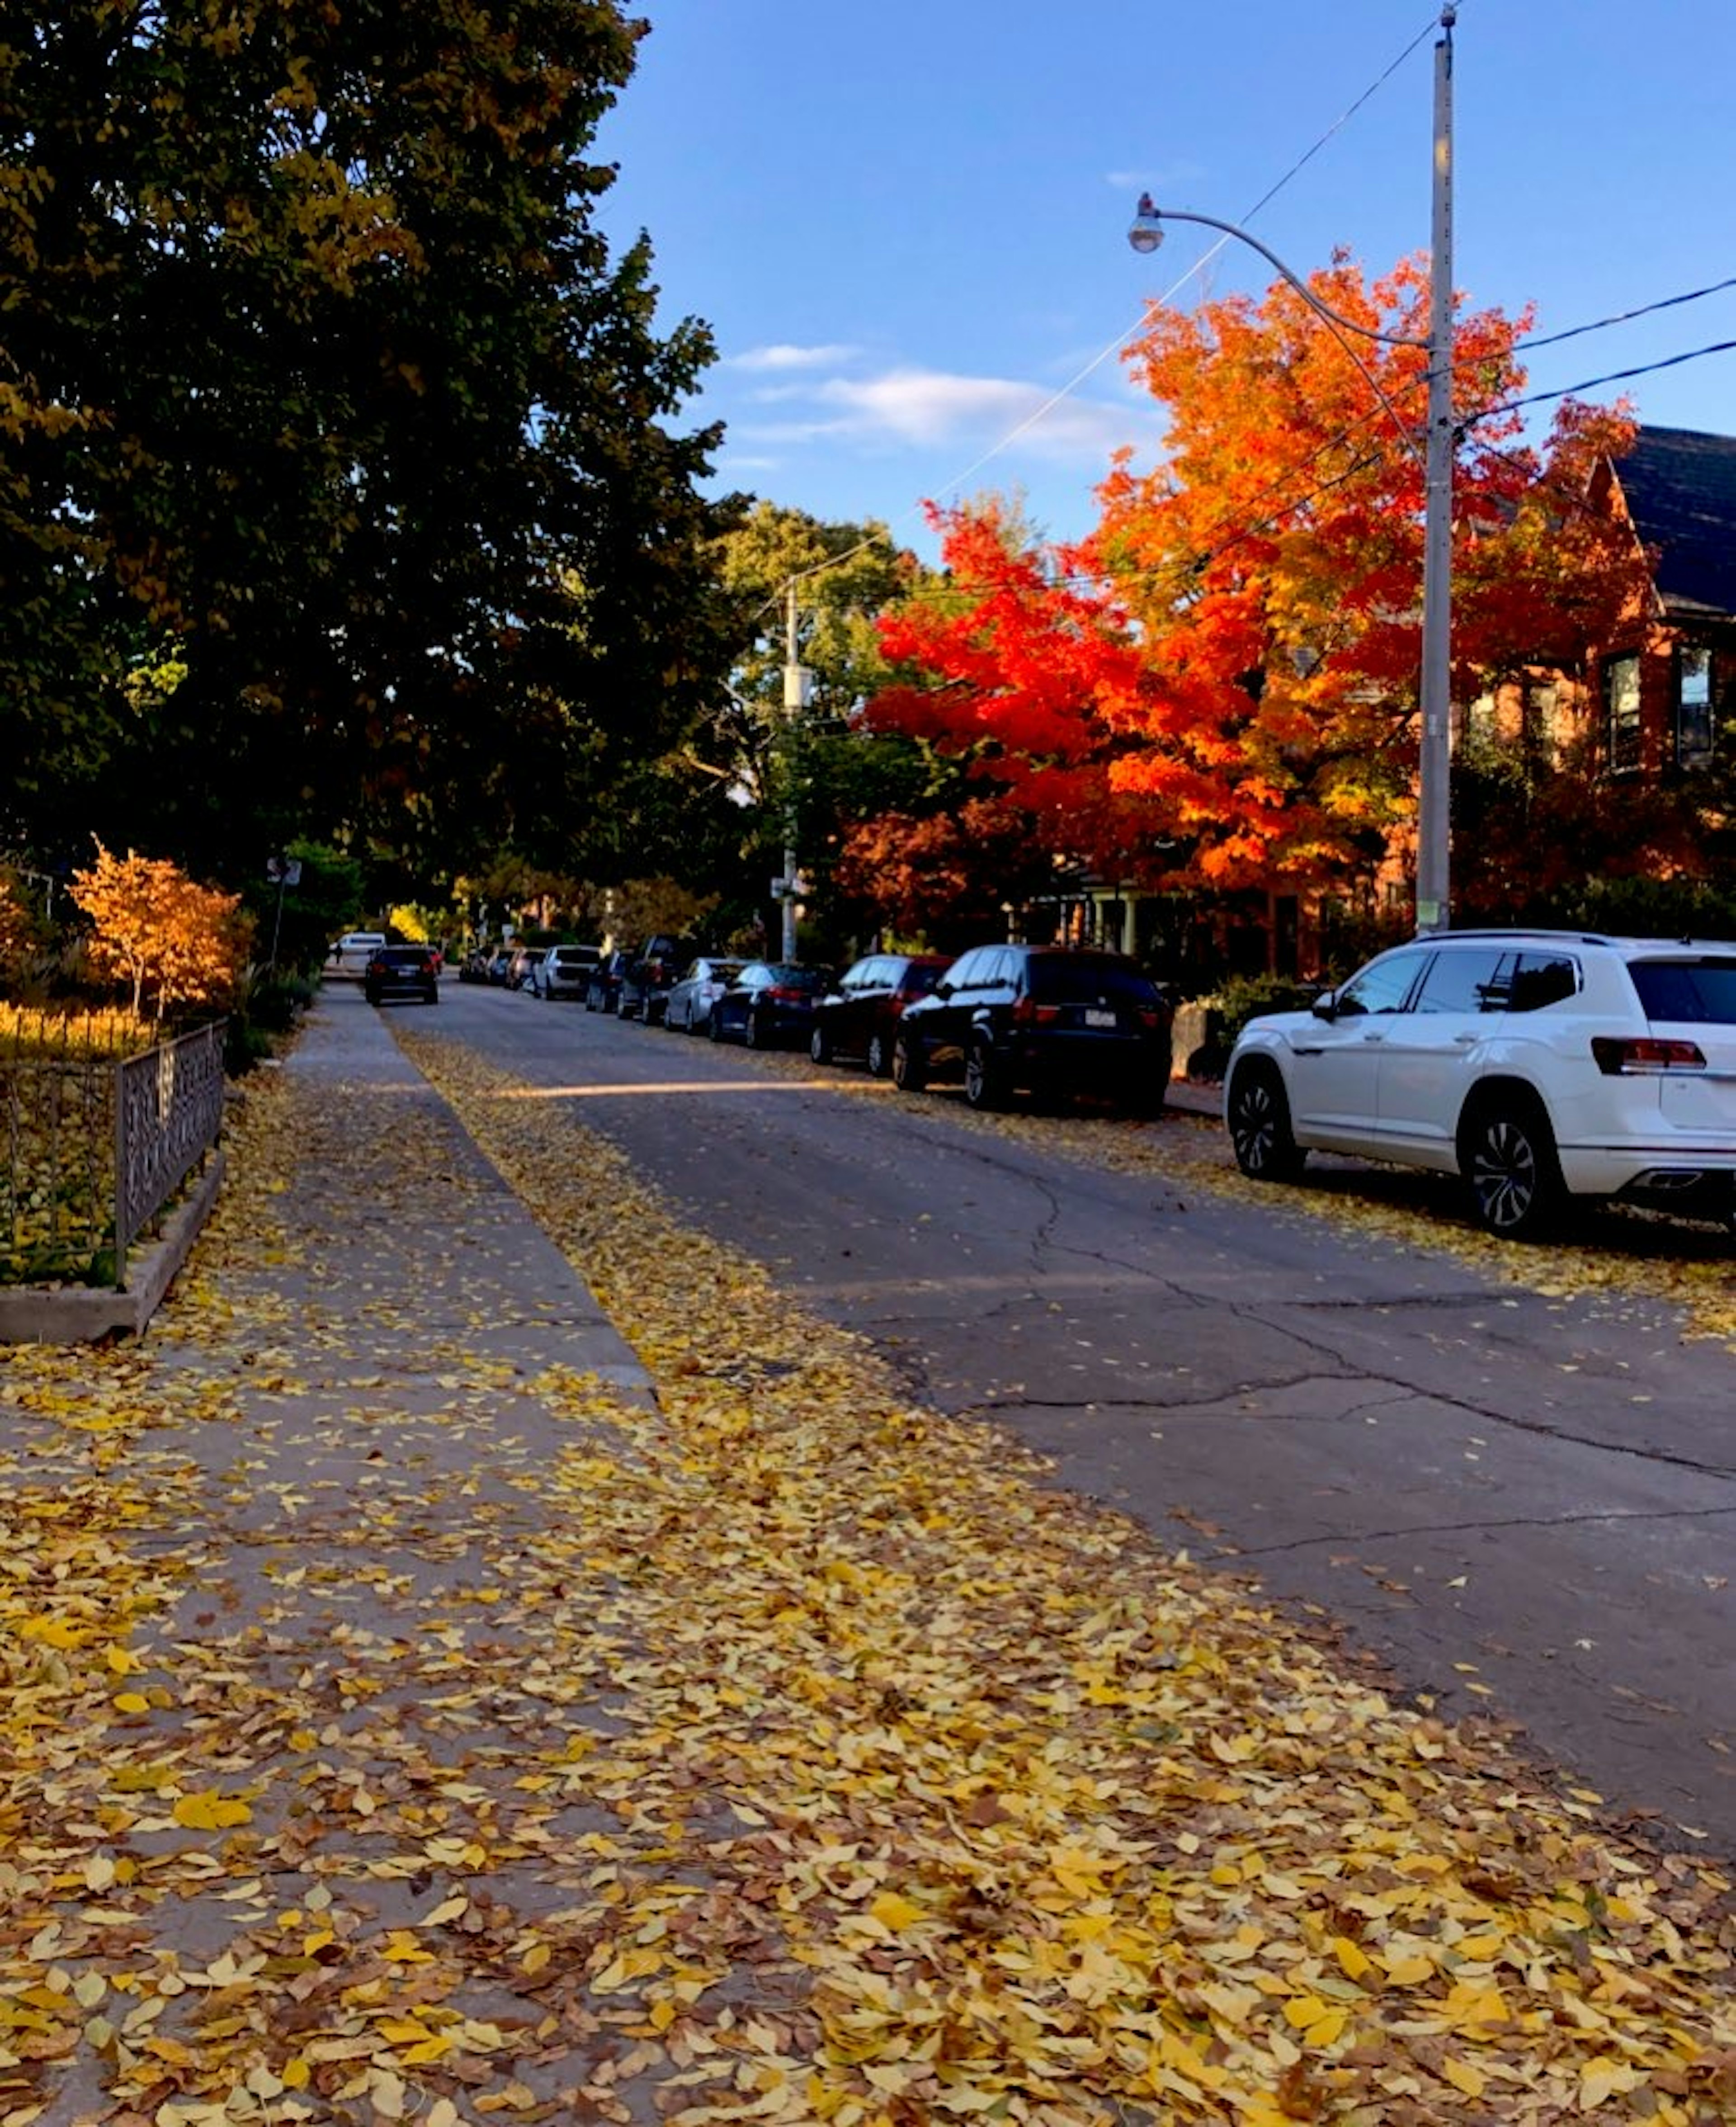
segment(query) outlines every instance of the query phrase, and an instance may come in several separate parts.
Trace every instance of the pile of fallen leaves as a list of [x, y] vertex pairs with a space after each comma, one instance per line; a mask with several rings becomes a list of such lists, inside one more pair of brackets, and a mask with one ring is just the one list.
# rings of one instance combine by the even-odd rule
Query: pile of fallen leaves
[[1398, 1709], [1274, 1617], [1249, 1588], [1164, 1555], [1136, 1527], [1048, 1489], [1038, 1463], [991, 1433], [917, 1409], [861, 1344], [797, 1310], [756, 1269], [672, 1222], [608, 1146], [461, 1050], [421, 1036], [409, 1045], [631, 1340], [656, 1383], [655, 1400], [537, 1362], [532, 1330], [430, 1319], [397, 1234], [436, 1234], [456, 1276], [494, 1244], [498, 1187], [451, 1125], [361, 1085], [335, 1103], [287, 1075], [248, 1097], [225, 1201], [169, 1312], [143, 1348], [12, 1354], [0, 1386], [0, 1460], [10, 1533], [0, 1576], [0, 2122], [213, 2127], [293, 2121], [759, 2120], [899, 2127], [948, 2119], [1388, 2127], [1596, 2119], [1710, 2127], [1736, 2115], [1736, 1990], [1727, 1877], [1699, 1858], [1652, 1855], [1598, 1834], [1587, 1803], [1532, 1787], [1494, 1729], [1455, 1728]]

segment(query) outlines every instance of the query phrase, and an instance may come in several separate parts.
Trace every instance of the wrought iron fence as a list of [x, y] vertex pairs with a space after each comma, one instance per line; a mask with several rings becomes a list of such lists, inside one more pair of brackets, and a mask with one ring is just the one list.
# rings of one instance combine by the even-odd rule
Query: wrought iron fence
[[0, 1282], [124, 1282], [126, 1253], [218, 1137], [222, 1114], [224, 1027], [221, 1022], [128, 1057], [116, 1054], [122, 1034], [111, 1021], [63, 1021], [52, 1028], [0, 1025]]
[[224, 1028], [220, 1021], [121, 1062], [116, 1068], [115, 1236], [116, 1284], [124, 1286], [125, 1256], [129, 1247], [218, 1138], [222, 1118]]

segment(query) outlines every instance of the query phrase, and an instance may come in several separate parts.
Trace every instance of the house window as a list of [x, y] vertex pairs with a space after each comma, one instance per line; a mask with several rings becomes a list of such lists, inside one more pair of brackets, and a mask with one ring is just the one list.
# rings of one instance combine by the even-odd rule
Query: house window
[[1715, 737], [1713, 694], [1712, 655], [1709, 648], [1682, 646], [1676, 651], [1674, 725], [1677, 765], [1685, 768], [1705, 765], [1713, 759]]
[[1630, 772], [1641, 765], [1641, 738], [1639, 661], [1637, 654], [1610, 658], [1603, 667], [1603, 689], [1607, 761], [1611, 773]]
[[1530, 680], [1525, 686], [1522, 708], [1522, 746], [1526, 764], [1534, 770], [1550, 770], [1556, 765], [1561, 704], [1556, 685], [1552, 682]]

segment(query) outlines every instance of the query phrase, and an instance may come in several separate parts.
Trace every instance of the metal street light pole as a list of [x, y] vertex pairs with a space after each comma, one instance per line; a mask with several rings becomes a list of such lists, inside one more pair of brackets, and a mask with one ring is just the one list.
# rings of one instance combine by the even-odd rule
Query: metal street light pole
[[799, 661], [797, 583], [793, 578], [786, 587], [786, 656], [783, 670], [783, 704], [785, 714], [785, 832], [782, 876], [778, 883], [781, 907], [781, 956], [785, 962], [794, 962], [797, 955], [797, 907], [799, 872], [797, 839], [798, 796], [797, 786], [797, 749], [796, 741], [798, 721], [809, 703], [812, 675]]
[[1456, 0], [1445, 0], [1435, 53], [1435, 77], [1430, 327], [1426, 339], [1383, 334], [1346, 318], [1327, 305], [1261, 239], [1237, 225], [1204, 215], [1157, 209], [1149, 194], [1142, 196], [1128, 237], [1135, 251], [1150, 253], [1161, 243], [1165, 220], [1194, 223], [1235, 237], [1259, 252], [1336, 334], [1415, 455], [1415, 441], [1377, 378], [1344, 337], [1346, 332], [1391, 345], [1423, 348], [1428, 361], [1421, 641], [1416, 920], [1419, 933], [1449, 928], [1451, 705], [1451, 539], [1454, 441], [1452, 415], [1452, 32], [1456, 21]]

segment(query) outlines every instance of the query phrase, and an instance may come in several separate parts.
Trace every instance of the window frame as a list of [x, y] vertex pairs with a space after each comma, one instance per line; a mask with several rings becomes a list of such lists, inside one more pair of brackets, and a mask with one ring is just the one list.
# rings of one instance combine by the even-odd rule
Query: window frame
[[[1672, 736], [1675, 762], [1678, 768], [1691, 770], [1708, 766], [1715, 760], [1717, 750], [1717, 703], [1715, 659], [1710, 645], [1677, 642], [1672, 654]], [[1693, 705], [1704, 730], [1700, 742], [1691, 746], [1684, 740], [1688, 703], [1686, 694], [1687, 659], [1704, 661], [1705, 700]]]
[[[1604, 742], [1608, 773], [1615, 777], [1637, 774], [1644, 765], [1644, 736], [1642, 665], [1640, 654], [1635, 650], [1607, 656], [1603, 660], [1601, 675]], [[1631, 710], [1625, 705], [1618, 711], [1616, 695], [1617, 674], [1626, 670], [1632, 674]]]

